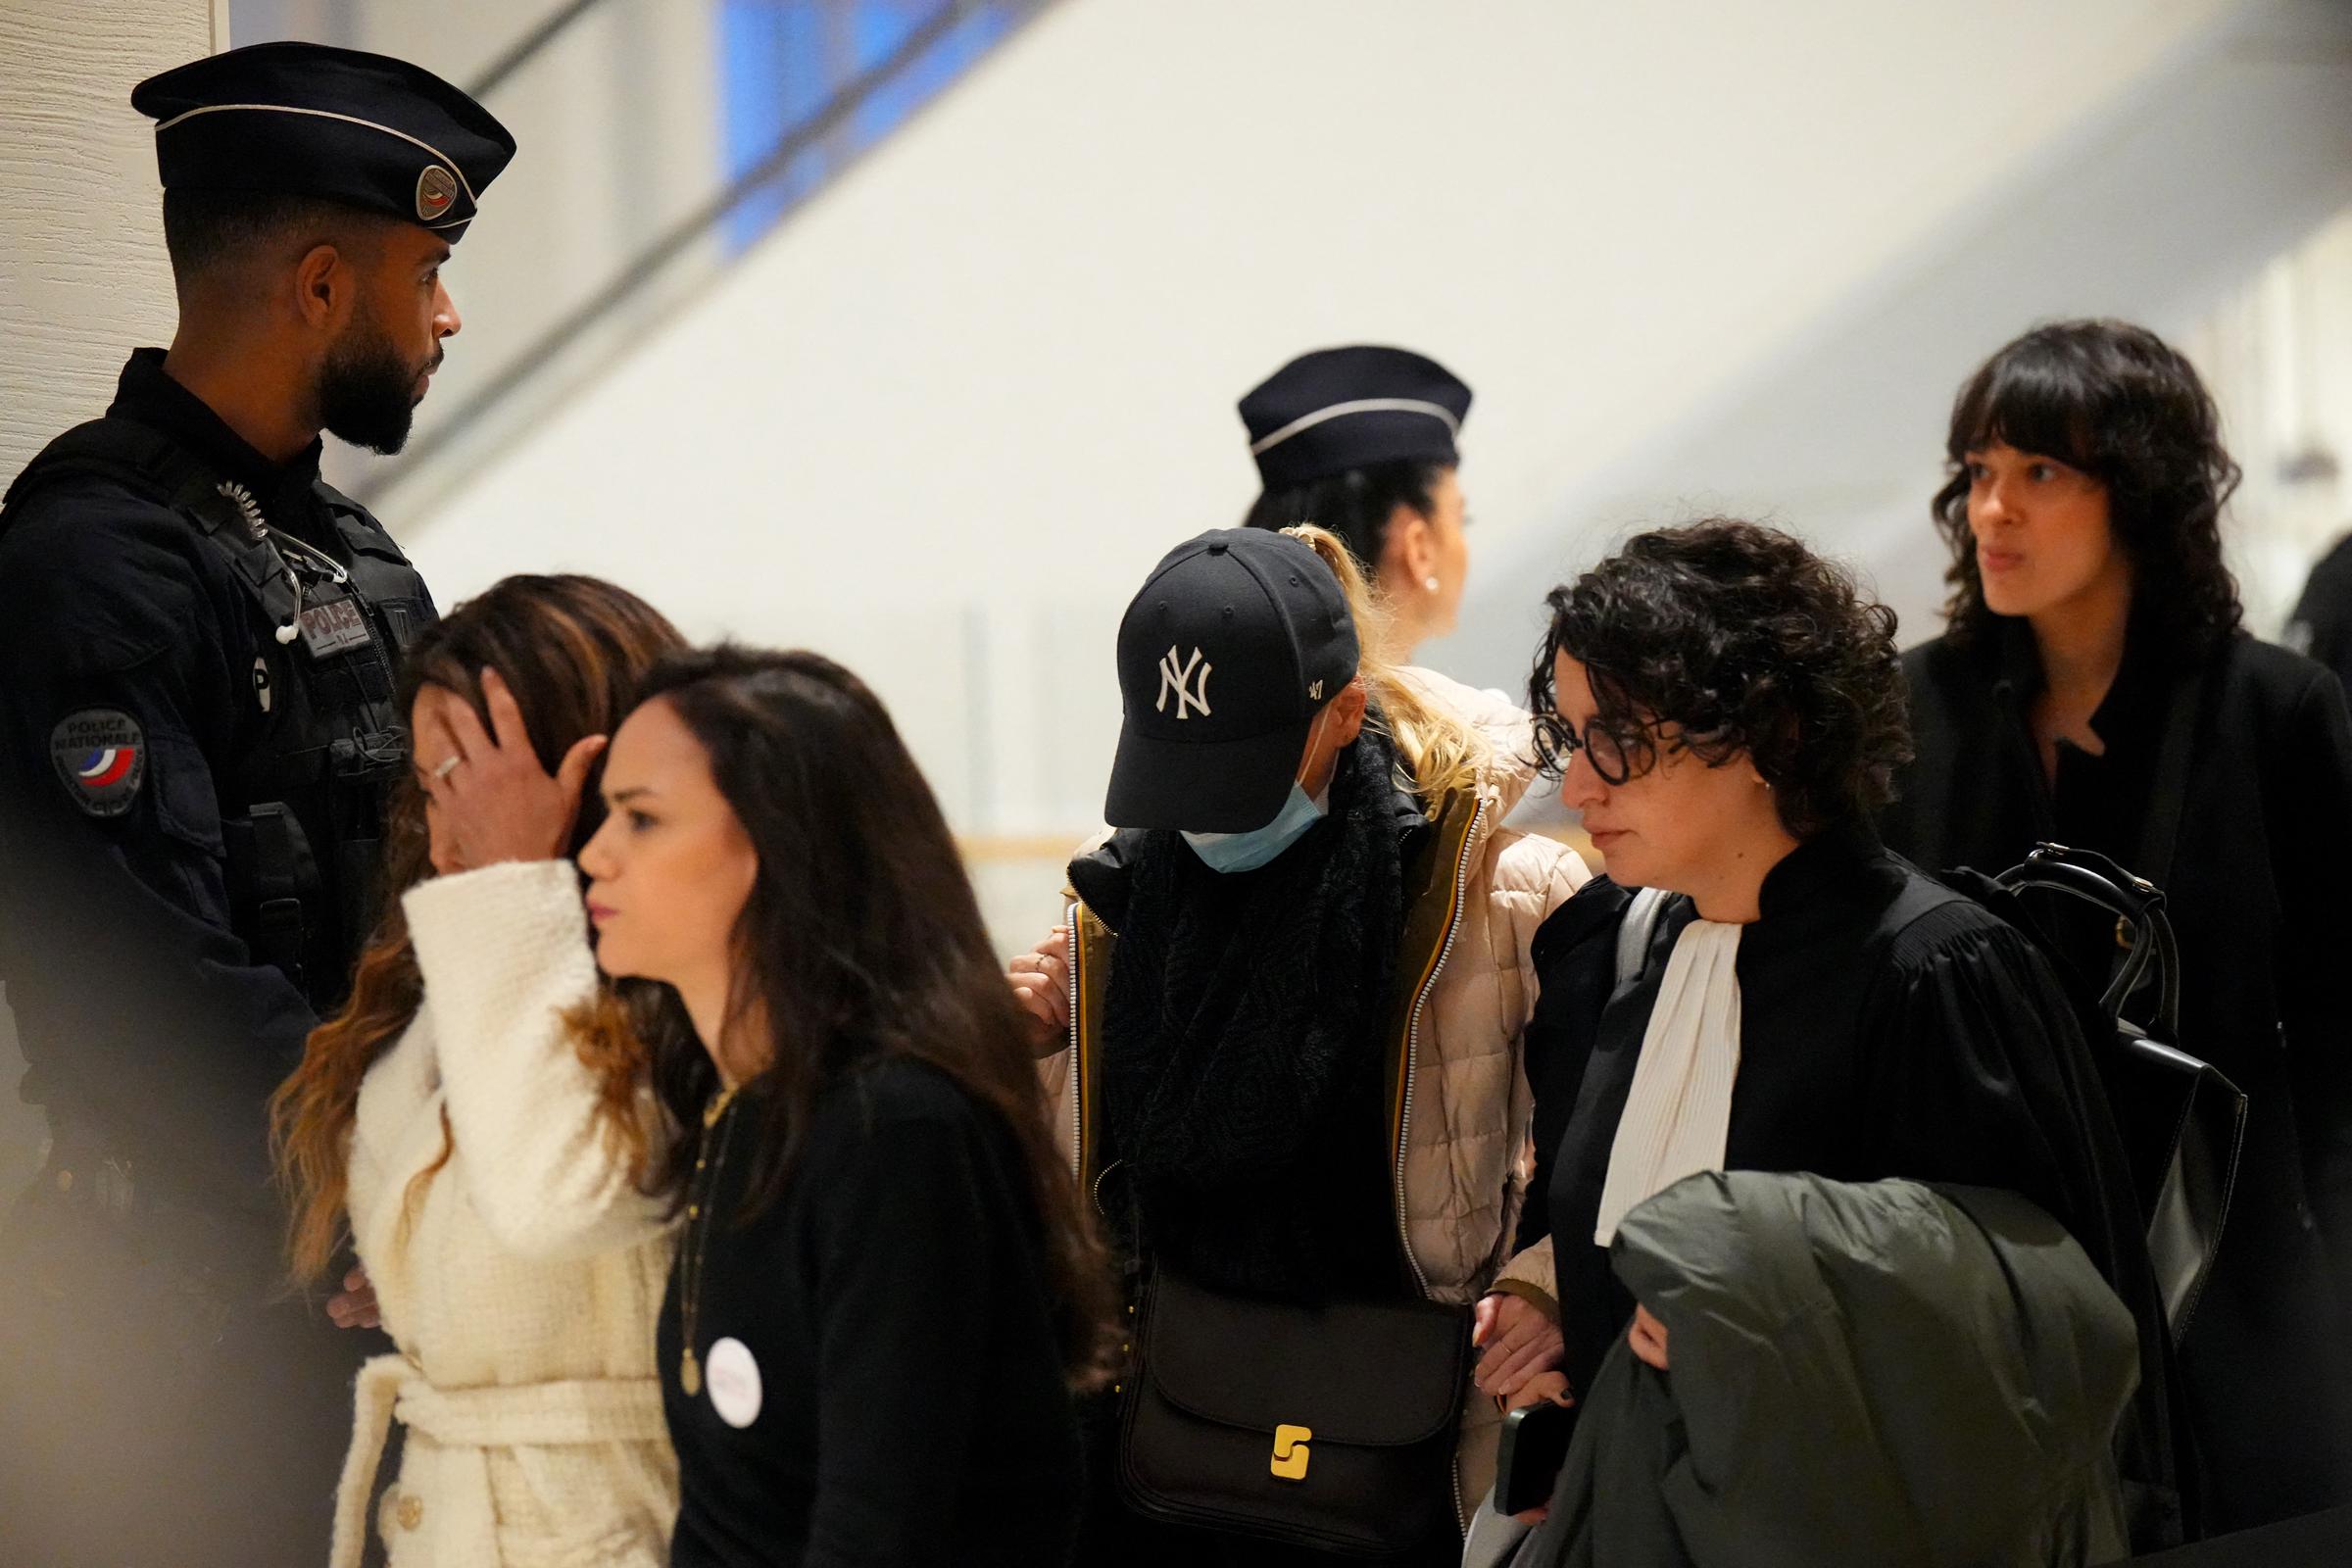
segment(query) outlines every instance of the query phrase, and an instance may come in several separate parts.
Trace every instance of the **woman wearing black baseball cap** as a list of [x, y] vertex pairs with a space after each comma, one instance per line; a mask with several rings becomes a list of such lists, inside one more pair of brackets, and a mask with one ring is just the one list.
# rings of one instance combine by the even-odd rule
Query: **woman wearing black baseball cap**
[[1243, 397], [1239, 406], [1264, 488], [1245, 518], [1245, 526], [1276, 530], [1308, 523], [1337, 534], [1376, 587], [1386, 610], [1381, 652], [1396, 662], [1408, 663], [1420, 642], [1453, 631], [1468, 569], [1467, 514], [1458, 476], [1457, 439], [1473, 396], [1467, 384], [1432, 359], [1400, 348], [1356, 345], [1311, 352], [1295, 359]]
[[1507, 1263], [1529, 1110], [1517, 1044], [1535, 1001], [1526, 971], [1532, 931], [1587, 875], [1573, 852], [1500, 826], [1531, 779], [1526, 713], [1380, 658], [1376, 616], [1350, 552], [1328, 532], [1209, 531], [1169, 553], [1128, 608], [1117, 646], [1125, 718], [1105, 812], [1118, 831], [1071, 863], [1065, 922], [1013, 972], [1058, 1095], [1056, 1123], [1078, 1176], [1130, 1260], [1128, 1367], [1095, 1443], [1084, 1563], [1311, 1563], [1333, 1553], [1409, 1563], [1457, 1562], [1463, 1518], [1491, 1480], [1497, 1411], [1469, 1374], [1475, 1308], [1489, 1382], [1557, 1342], [1540, 1257]]

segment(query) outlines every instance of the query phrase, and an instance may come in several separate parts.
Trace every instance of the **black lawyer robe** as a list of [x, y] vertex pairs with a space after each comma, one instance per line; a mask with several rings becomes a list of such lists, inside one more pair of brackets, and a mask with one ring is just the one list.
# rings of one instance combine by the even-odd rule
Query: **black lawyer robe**
[[[2073, 1006], [2031, 940], [1985, 908], [1920, 874], [1858, 828], [1826, 833], [1792, 851], [1764, 880], [1758, 920], [1743, 928], [1737, 962], [1741, 1004], [1741, 1055], [1728, 1130], [1726, 1169], [1811, 1173], [1846, 1183], [1899, 1178], [2007, 1189], [2058, 1218], [2132, 1310], [2141, 1332], [2141, 1386], [2118, 1452], [2133, 1496], [2135, 1544], [2158, 1544], [2179, 1531], [2170, 1442], [2168, 1347], [2125, 1161]], [[1696, 913], [1688, 898], [1673, 899], [1660, 916], [1645, 973], [1620, 990], [1615, 983], [1615, 944], [1629, 893], [1601, 877], [1555, 912], [1533, 941], [1541, 993], [1524, 1048], [1535, 1098], [1538, 1167], [1517, 1245], [1551, 1234], [1570, 1384], [1587, 1389], [1635, 1305], [1592, 1238], [1609, 1157], [1668, 953]]]
[[[2226, 1072], [2250, 1098], [2238, 1179], [2216, 1265], [2180, 1358], [2214, 1528], [2236, 1530], [2352, 1500], [2352, 1055], [2340, 980], [2352, 940], [2352, 727], [2338, 681], [2315, 662], [2241, 635], [2189, 662], [2157, 639], [2134, 633], [2114, 685], [2091, 720], [2105, 757], [2062, 747], [2055, 791], [2041, 773], [2028, 722], [2043, 679], [2029, 628], [1997, 620], [1989, 634], [1965, 645], [1939, 638], [1905, 654], [1918, 753], [1881, 825], [1890, 846], [1932, 871], [1962, 865], [1996, 874], [2045, 837], [2102, 852], [2164, 883], [2182, 960], [2180, 1046]], [[2176, 704], [2197, 701], [2172, 869], [2138, 865], [2163, 730]], [[2114, 950], [2070, 925], [2067, 951], [2106, 967]]]

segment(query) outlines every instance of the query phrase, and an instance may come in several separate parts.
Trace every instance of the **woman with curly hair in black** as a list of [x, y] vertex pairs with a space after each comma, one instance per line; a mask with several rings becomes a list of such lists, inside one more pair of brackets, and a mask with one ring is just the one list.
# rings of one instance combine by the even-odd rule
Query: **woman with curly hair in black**
[[[2000, 350], [1960, 390], [1947, 433], [1948, 477], [1933, 508], [1951, 556], [1947, 632], [1905, 656], [1918, 751], [1882, 824], [1888, 844], [1924, 866], [2000, 871], [2044, 839], [2103, 852], [2165, 888], [2182, 958], [2180, 1045], [2228, 1074], [2250, 1099], [2238, 1182], [2217, 1261], [2181, 1350], [2180, 1369], [2204, 1464], [2207, 1526], [2244, 1528], [2352, 1499], [2352, 1050], [2334, 982], [2352, 938], [2352, 731], [2338, 680], [2320, 665], [2247, 636], [2220, 539], [2220, 514], [2237, 479], [2214, 403], [2186, 359], [2142, 327], [2097, 319], [2041, 325]], [[2103, 984], [2118, 956], [2112, 925], [2051, 912], [2052, 939], [2086, 978]]]
[[[2134, 1358], [2143, 1390], [2120, 1446], [2126, 1498], [2140, 1515], [2169, 1489], [2161, 1321], [2120, 1150], [2074, 1008], [2028, 936], [1886, 852], [1870, 826], [1910, 748], [1891, 613], [1790, 535], [1740, 520], [1712, 519], [1634, 537], [1620, 553], [1547, 598], [1552, 615], [1530, 679], [1541, 747], [1608, 868], [1548, 919], [1533, 942], [1542, 994], [1526, 1042], [1539, 1163], [1517, 1245], [1550, 1237], [1565, 1348], [1545, 1393], [1586, 1402], [1620, 1339], [1651, 1368], [1670, 1364], [1665, 1306], [1620, 1282], [1609, 1246], [1648, 1200], [1696, 1172], [1808, 1173], [1832, 1183], [1957, 1183], [2024, 1197], [2063, 1227], [2130, 1311], [2109, 1304], [2107, 1348], [2128, 1388]], [[1884, 1430], [1857, 1451], [1790, 1455], [1769, 1420], [1759, 1444], [1709, 1454], [1694, 1417], [1689, 1443], [1703, 1507], [1804, 1490], [1807, 1475], [1867, 1510], [1863, 1471], [1903, 1445]], [[1903, 1365], [1917, 1383], [1889, 1402], [1930, 1408], [1940, 1391], [1989, 1374], [1930, 1345]], [[1857, 1539], [1824, 1523], [1775, 1546], [1838, 1561]], [[1792, 1328], [1760, 1340], [1755, 1358], [1804, 1357], [1805, 1333]], [[2088, 1438], [2102, 1466], [2118, 1391]], [[1925, 1502], [1914, 1520], [1893, 1509], [1895, 1532], [1933, 1533]], [[1623, 1476], [1596, 1500], [1600, 1515], [1627, 1506]], [[1767, 1508], [1743, 1521], [1766, 1533], [1795, 1528]], [[2122, 1528], [2110, 1476], [2106, 1523]], [[1930, 1487], [1984, 1485], [1964, 1473]]]

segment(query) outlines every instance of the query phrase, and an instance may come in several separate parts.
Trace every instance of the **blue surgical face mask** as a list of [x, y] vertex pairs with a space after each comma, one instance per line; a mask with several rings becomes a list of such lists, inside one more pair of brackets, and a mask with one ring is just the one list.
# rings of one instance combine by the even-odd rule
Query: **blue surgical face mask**
[[1183, 832], [1182, 836], [1207, 867], [1221, 873], [1241, 873], [1268, 864], [1298, 840], [1326, 814], [1326, 806], [1309, 797], [1295, 779], [1286, 802], [1272, 821], [1260, 828], [1237, 833]]

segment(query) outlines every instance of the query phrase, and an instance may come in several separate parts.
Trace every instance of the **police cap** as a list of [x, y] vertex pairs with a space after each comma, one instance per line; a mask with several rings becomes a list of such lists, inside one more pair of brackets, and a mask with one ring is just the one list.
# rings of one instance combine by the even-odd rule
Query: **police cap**
[[1419, 461], [1450, 465], [1458, 462], [1456, 439], [1472, 399], [1471, 388], [1435, 361], [1410, 351], [1382, 346], [1349, 346], [1311, 352], [1291, 362], [1242, 398], [1239, 408], [1266, 492], [1282, 492], [1349, 470], [1389, 462]]
[[231, 50], [154, 75], [133, 89], [131, 106], [157, 121], [158, 161], [164, 188], [256, 191], [319, 197], [417, 222], [455, 243], [475, 215], [479, 196], [512, 159], [516, 145], [505, 126], [467, 94], [421, 68], [394, 58], [305, 42], [270, 42]]

